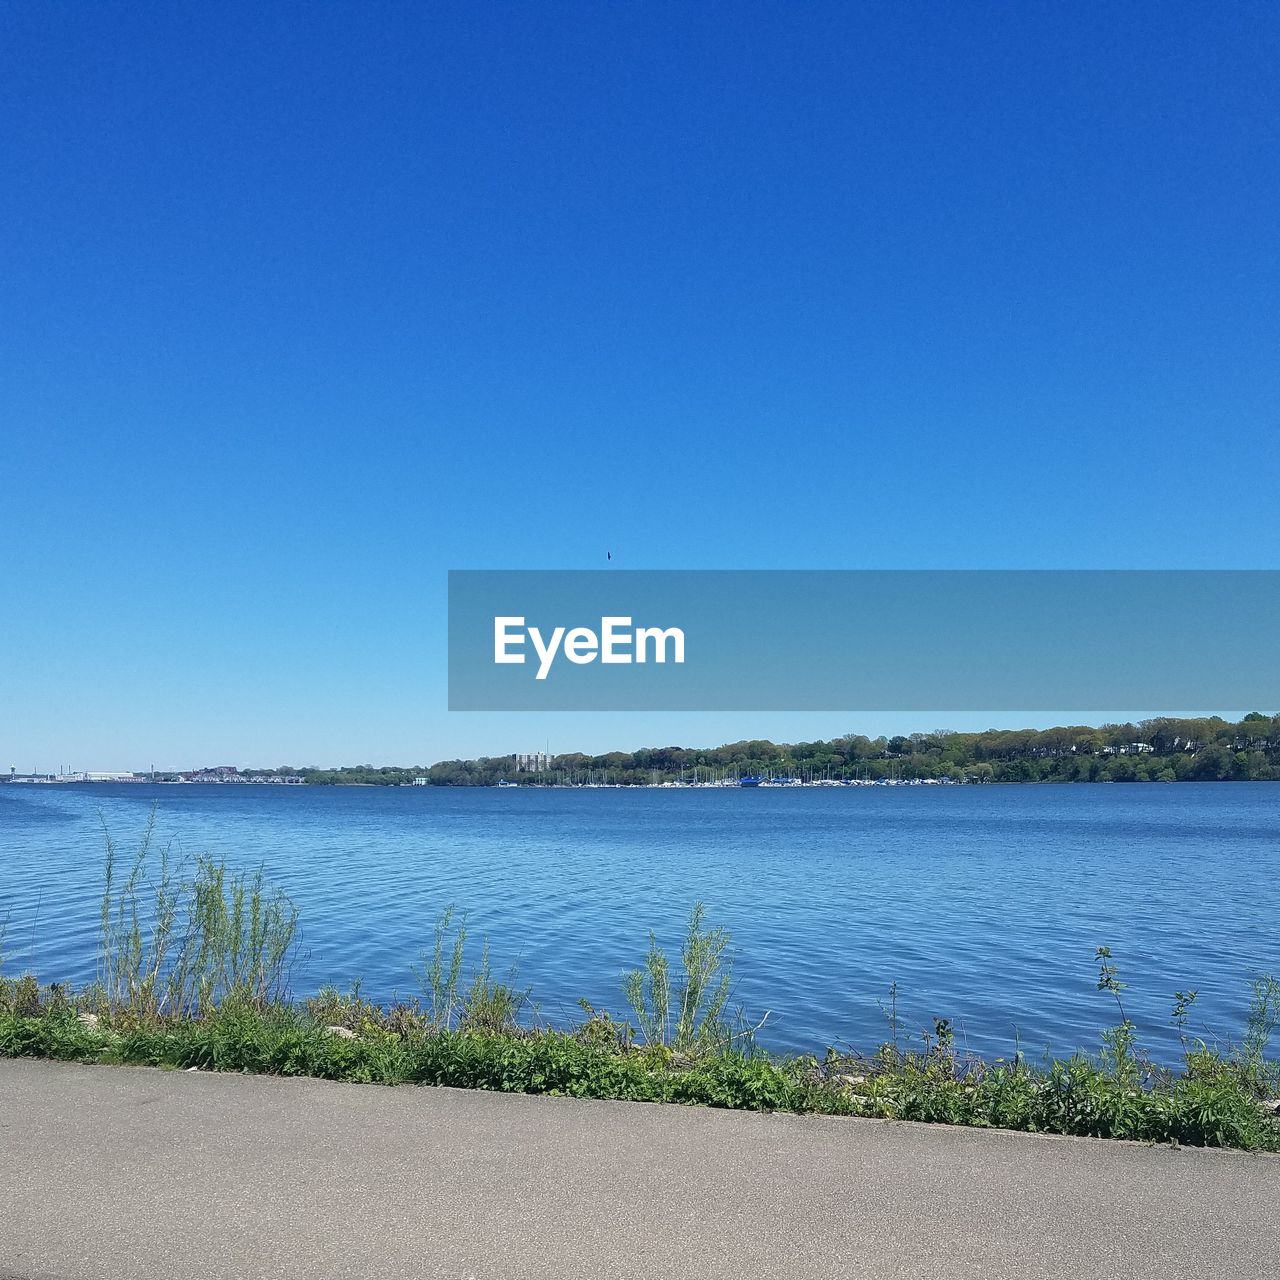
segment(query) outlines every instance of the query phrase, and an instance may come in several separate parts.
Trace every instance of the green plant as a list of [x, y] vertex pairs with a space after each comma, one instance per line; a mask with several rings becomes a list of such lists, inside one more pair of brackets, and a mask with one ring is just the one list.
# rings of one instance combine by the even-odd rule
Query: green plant
[[116, 886], [117, 846], [103, 818], [102, 825], [105, 847], [104, 887], [101, 901], [98, 984], [109, 1007], [130, 1009], [142, 1016], [155, 1016], [164, 997], [157, 987], [170, 961], [170, 950], [175, 944], [176, 908], [168, 846], [161, 851], [159, 876], [152, 887], [154, 899], [150, 944], [144, 934], [144, 908], [139, 901], [147, 881], [147, 868], [155, 827], [156, 813], [154, 806], [122, 887]]
[[1189, 991], [1176, 991], [1171, 1016], [1171, 1022], [1177, 1029], [1180, 1041], [1183, 1047], [1184, 1055], [1190, 1050], [1190, 1044], [1186, 1029], [1191, 1010], [1199, 993], [1195, 990]]
[[189, 896], [187, 941], [196, 943], [190, 968], [184, 975], [198, 1009], [229, 996], [260, 1006], [284, 997], [297, 938], [298, 910], [283, 892], [266, 886], [261, 866], [251, 873], [240, 871], [229, 873], [223, 861], [204, 856], [197, 859], [195, 876], [185, 888]]
[[597, 1010], [583, 997], [577, 1002], [587, 1018], [574, 1029], [573, 1035], [584, 1043], [601, 1047], [625, 1049], [630, 1048], [634, 1032], [629, 1024], [617, 1022], [604, 1010]]
[[957, 1069], [954, 1027], [950, 1019], [935, 1016], [932, 1043], [926, 1035], [926, 1052], [933, 1068], [947, 1075], [954, 1075]]
[[1280, 1087], [1280, 1073], [1275, 1065], [1266, 1063], [1265, 1054], [1271, 1038], [1280, 1022], [1280, 982], [1273, 975], [1265, 974], [1251, 982], [1251, 996], [1244, 1037], [1237, 1055], [1237, 1062], [1245, 1082], [1260, 1096]]
[[492, 1034], [512, 1032], [518, 1029], [520, 1015], [529, 1003], [530, 989], [516, 986], [516, 972], [513, 968], [507, 981], [496, 981], [492, 973], [488, 938], [482, 940], [480, 960], [464, 990], [462, 983], [467, 935], [465, 914], [457, 918], [453, 905], [442, 910], [435, 923], [432, 948], [422, 953], [419, 964], [412, 967], [425, 1001], [425, 1026], [432, 1031], [441, 1032], [459, 1028]]
[[1119, 1010], [1121, 1022], [1102, 1031], [1103, 1048], [1101, 1060], [1116, 1080], [1126, 1085], [1137, 1085], [1140, 1074], [1140, 1064], [1136, 1039], [1136, 1028], [1125, 1012], [1121, 994], [1127, 984], [1120, 981], [1117, 968], [1112, 962], [1110, 947], [1100, 946], [1096, 949], [1095, 958], [1099, 966], [1097, 989], [1112, 994]]
[[671, 993], [668, 960], [665, 952], [658, 944], [655, 936], [651, 931], [644, 969], [626, 972], [623, 978], [624, 993], [636, 1016], [645, 1043], [665, 1046], [668, 1042]]
[[40, 989], [35, 975], [26, 972], [12, 979], [0, 978], [0, 1010], [21, 1017], [37, 1016], [41, 1011], [42, 1006]]
[[897, 981], [892, 981], [889, 987], [889, 1003], [887, 1008], [882, 1001], [877, 1000], [877, 1004], [886, 1020], [890, 1034], [890, 1040], [880, 1047], [882, 1056], [894, 1060], [900, 1060], [902, 1056], [899, 1040], [900, 1020], [897, 1007], [898, 993]]
[[519, 1014], [528, 1002], [530, 993], [528, 989], [521, 991], [515, 986], [515, 969], [511, 973], [511, 982], [494, 981], [491, 971], [489, 944], [486, 938], [482, 945], [481, 959], [463, 1000], [460, 1022], [464, 1029], [494, 1034], [508, 1034], [517, 1030]]
[[[462, 1006], [460, 987], [466, 937], [466, 918], [464, 914], [454, 925], [455, 909], [451, 904], [441, 912], [434, 925], [432, 952], [428, 954], [423, 951], [419, 965], [412, 967], [426, 1001], [427, 1017], [432, 1028], [439, 1030], [451, 1028]], [[450, 952], [446, 960], [446, 948]]]
[[228, 871], [224, 861], [199, 856], [189, 879], [172, 860], [167, 845], [153, 855], [154, 809], [123, 881], [117, 879], [118, 848], [104, 823], [106, 857], [101, 905], [97, 994], [104, 1007], [142, 1020], [191, 1015], [231, 996], [263, 1006], [284, 997], [298, 937], [298, 910], [281, 890], [267, 887], [261, 867], [252, 873]]
[[[1039, 1132], [1262, 1150], [1280, 1150], [1280, 1127], [1261, 1110], [1233, 1060], [1204, 1052], [1200, 1070], [1135, 1088], [1084, 1056], [1047, 1063], [1044, 1069], [952, 1058], [941, 1066], [937, 1049], [947, 1038], [938, 1025], [926, 1052], [905, 1052], [898, 1061], [825, 1058], [778, 1059], [727, 1050], [687, 1058], [660, 1044], [637, 1051], [619, 1036], [550, 1031], [432, 1030], [422, 1020], [410, 1034], [395, 1031], [396, 1007], [385, 1011], [353, 991], [344, 996], [331, 988], [300, 1007], [284, 1001], [262, 1006], [235, 994], [193, 1016], [146, 1022], [122, 1016], [101, 1027], [82, 1024], [67, 991], [25, 978], [20, 1008], [0, 1007], [0, 1056], [26, 1055], [68, 1060], [301, 1076], [369, 1083], [406, 1083], [765, 1110], [789, 1110], [1010, 1128]], [[355, 1038], [335, 1036], [327, 1027], [354, 1023]], [[591, 1011], [600, 1028], [615, 1025]]]
[[308, 1019], [317, 1026], [326, 1028], [339, 1027], [365, 1035], [386, 1034], [406, 1037], [425, 1033], [429, 1028], [429, 1021], [416, 1000], [396, 1002], [385, 1008], [364, 998], [361, 993], [361, 983], [357, 979], [345, 995], [332, 986], [325, 986], [303, 1002], [302, 1009]]
[[681, 950], [681, 973], [673, 982], [668, 958], [651, 931], [644, 967], [624, 974], [623, 991], [635, 1014], [646, 1043], [666, 1047], [683, 1054], [707, 1053], [727, 1049], [735, 1038], [735, 1028], [724, 1015], [732, 990], [732, 959], [726, 955], [732, 936], [722, 927], [705, 927], [705, 907], [699, 900], [692, 909]]

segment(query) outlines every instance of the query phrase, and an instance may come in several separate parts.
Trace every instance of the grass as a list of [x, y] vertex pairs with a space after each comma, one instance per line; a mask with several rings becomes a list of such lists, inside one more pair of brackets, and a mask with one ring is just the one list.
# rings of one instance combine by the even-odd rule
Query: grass
[[[514, 970], [507, 982], [495, 980], [491, 970], [488, 939], [483, 940], [480, 960], [467, 986], [462, 985], [466, 940], [466, 916], [457, 917], [451, 905], [441, 913], [435, 924], [432, 951], [424, 953], [413, 971], [423, 994], [423, 1002], [414, 1006], [426, 1029], [437, 1032], [451, 1030], [463, 1025], [470, 1029], [498, 1033], [517, 1030], [521, 1013], [529, 1003], [530, 991], [517, 988]], [[328, 990], [322, 994], [328, 997], [335, 994]]]
[[298, 937], [296, 909], [257, 874], [234, 873], [206, 858], [184, 869], [153, 848], [150, 827], [123, 876], [114, 844], [108, 839], [98, 981], [83, 990], [40, 984], [32, 974], [0, 979], [0, 1056], [301, 1076], [370, 1083], [440, 1085], [503, 1091], [934, 1122], [1058, 1134], [1280, 1151], [1280, 1122], [1262, 1102], [1280, 1092], [1280, 1067], [1266, 1055], [1280, 1018], [1280, 983], [1268, 976], [1255, 982], [1247, 1021], [1238, 1045], [1215, 1049], [1185, 1034], [1195, 992], [1177, 992], [1171, 1018], [1183, 1040], [1183, 1061], [1176, 1071], [1149, 1062], [1122, 1004], [1125, 985], [1107, 948], [1097, 951], [1099, 993], [1114, 1000], [1120, 1021], [1104, 1033], [1099, 1053], [1031, 1065], [1019, 1053], [1011, 1063], [990, 1063], [957, 1051], [950, 1022], [939, 1018], [919, 1049], [903, 1048], [895, 991], [891, 991], [890, 1040], [873, 1053], [780, 1058], [761, 1051], [741, 1013], [731, 1016], [732, 958], [728, 932], [708, 926], [703, 905], [695, 904], [679, 956], [673, 963], [651, 934], [643, 966], [623, 977], [623, 989], [638, 1027], [583, 1004], [584, 1018], [571, 1027], [522, 1026], [531, 993], [491, 973], [487, 941], [468, 977], [466, 918], [443, 912], [416, 970], [421, 995], [388, 1007], [329, 987], [303, 1002], [288, 999], [287, 980]]
[[669, 959], [651, 931], [644, 966], [623, 975], [623, 990], [647, 1045], [667, 1047], [680, 1054], [693, 1055], [730, 1052], [738, 1040], [751, 1040], [759, 1025], [748, 1029], [740, 1012], [731, 1018], [727, 1012], [732, 992], [732, 957], [729, 953], [731, 935], [722, 928], [706, 926], [704, 903], [696, 902], [692, 910], [681, 950], [681, 971], [673, 978]]
[[[1149, 1087], [1131, 1087], [1083, 1055], [1040, 1071], [1023, 1065], [959, 1065], [946, 1055], [920, 1054], [869, 1064], [851, 1076], [846, 1060], [776, 1059], [763, 1054], [731, 1051], [681, 1059], [665, 1046], [628, 1045], [625, 1031], [595, 1018], [570, 1031], [429, 1030], [402, 1007], [380, 1009], [343, 996], [340, 1011], [327, 999], [262, 1008], [230, 1000], [204, 1016], [146, 1023], [125, 1019], [85, 1024], [67, 993], [17, 979], [6, 981], [5, 1008], [0, 1013], [0, 1055], [40, 1057], [68, 1061], [297, 1076], [368, 1083], [432, 1085], [576, 1097], [698, 1104], [728, 1108], [898, 1119], [1096, 1137], [1274, 1151], [1280, 1149], [1280, 1127], [1260, 1109], [1256, 1098], [1223, 1062]], [[330, 1027], [354, 1021], [358, 1028], [351, 1038], [339, 1037]]]
[[104, 827], [106, 854], [100, 916], [98, 980], [85, 999], [104, 1010], [125, 1010], [142, 1022], [167, 1017], [190, 1018], [230, 998], [260, 1006], [282, 1000], [296, 949], [298, 912], [286, 895], [265, 885], [262, 872], [228, 872], [225, 862], [200, 856], [190, 874], [173, 862], [168, 848], [153, 849], [154, 811], [123, 878], [117, 846]]

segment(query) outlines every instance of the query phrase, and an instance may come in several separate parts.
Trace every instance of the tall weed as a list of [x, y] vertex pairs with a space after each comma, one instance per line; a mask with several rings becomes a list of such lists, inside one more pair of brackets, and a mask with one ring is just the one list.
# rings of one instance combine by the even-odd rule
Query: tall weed
[[230, 997], [262, 1008], [285, 997], [298, 942], [298, 911], [287, 895], [266, 885], [262, 870], [229, 872], [223, 860], [199, 856], [189, 877], [173, 860], [168, 846], [154, 849], [155, 810], [123, 877], [117, 845], [104, 824], [106, 856], [101, 904], [97, 996], [106, 1009], [146, 1021], [167, 1017], [191, 1017]]
[[651, 931], [644, 967], [624, 974], [623, 991], [636, 1017], [645, 1043], [688, 1055], [719, 1052], [729, 1048], [736, 1035], [734, 1025], [725, 1014], [732, 991], [732, 957], [727, 954], [732, 937], [725, 928], [705, 926], [705, 906], [699, 900], [692, 909], [680, 954], [681, 972], [673, 978], [669, 959]]

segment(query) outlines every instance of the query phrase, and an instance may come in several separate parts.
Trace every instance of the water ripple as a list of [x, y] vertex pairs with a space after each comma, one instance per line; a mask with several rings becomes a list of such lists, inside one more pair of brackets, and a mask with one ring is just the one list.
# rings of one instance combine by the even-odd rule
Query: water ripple
[[1175, 988], [1199, 988], [1198, 1022], [1207, 1035], [1239, 1027], [1251, 975], [1280, 969], [1280, 944], [1269, 899], [1280, 867], [1280, 784], [1155, 787], [1015, 787], [774, 791], [613, 791], [200, 787], [0, 787], [0, 921], [8, 914], [6, 964], [80, 982], [93, 976], [104, 821], [127, 853], [156, 804], [158, 833], [179, 857], [208, 852], [241, 866], [263, 865], [301, 906], [307, 959], [295, 975], [296, 991], [363, 978], [365, 992], [380, 999], [413, 990], [412, 964], [430, 943], [433, 920], [447, 903], [467, 911], [471, 936], [490, 935], [495, 971], [516, 965], [548, 1017], [573, 1014], [579, 997], [619, 1012], [621, 973], [639, 962], [651, 927], [666, 945], [677, 945], [692, 900], [706, 900], [713, 920], [732, 929], [738, 954], [736, 997], [753, 1017], [772, 1011], [764, 1039], [775, 1048], [810, 1049], [841, 1041], [870, 1047], [886, 1036], [888, 989], [896, 981], [904, 1032], [914, 1035], [937, 1015], [953, 1018], [963, 1043], [985, 1053], [1092, 1045], [1114, 1011], [1096, 990], [1092, 950], [1110, 944], [1128, 982], [1125, 1005], [1156, 1052], [1173, 1052], [1169, 1010]]

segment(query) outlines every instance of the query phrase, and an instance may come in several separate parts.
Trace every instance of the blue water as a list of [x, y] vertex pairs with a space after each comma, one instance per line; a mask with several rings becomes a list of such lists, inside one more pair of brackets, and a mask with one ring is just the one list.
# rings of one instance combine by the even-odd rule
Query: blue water
[[1126, 1006], [1154, 1053], [1172, 1053], [1169, 1008], [1175, 988], [1200, 991], [1193, 1026], [1209, 1039], [1238, 1032], [1252, 975], [1280, 970], [1275, 894], [1280, 881], [1280, 783], [771, 790], [597, 790], [84, 786], [0, 786], [0, 921], [8, 914], [5, 971], [31, 966], [44, 977], [83, 981], [92, 978], [104, 822], [125, 848], [139, 837], [155, 804], [159, 835], [181, 856], [209, 852], [241, 866], [261, 863], [301, 906], [306, 955], [293, 974], [295, 994], [362, 976], [366, 994], [383, 999], [415, 990], [411, 968], [445, 904], [467, 910], [472, 936], [489, 935], [496, 969], [516, 964], [547, 1019], [576, 1016], [578, 997], [621, 1013], [620, 974], [641, 960], [650, 927], [672, 944], [695, 897], [734, 935], [738, 1000], [755, 1019], [770, 1011], [762, 1039], [774, 1049], [819, 1050], [831, 1043], [871, 1048], [886, 1036], [881, 1005], [894, 981], [905, 1026], [916, 1031], [937, 1015], [954, 1018], [961, 1043], [992, 1056], [1010, 1054], [1017, 1035], [1025, 1052], [1093, 1047], [1115, 1008], [1095, 988], [1094, 948], [1109, 944], [1127, 983]]

